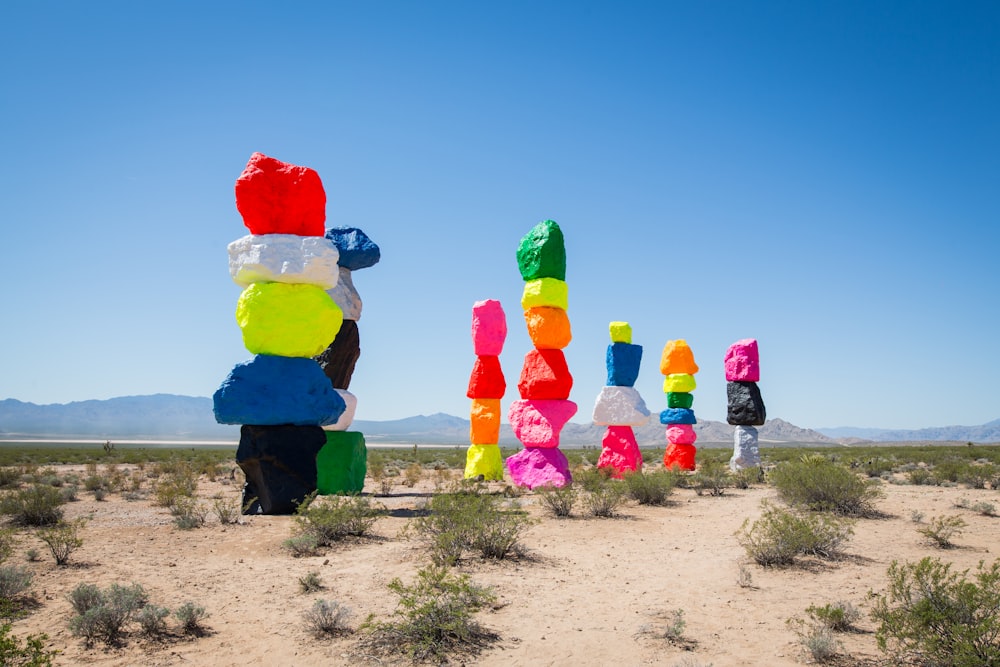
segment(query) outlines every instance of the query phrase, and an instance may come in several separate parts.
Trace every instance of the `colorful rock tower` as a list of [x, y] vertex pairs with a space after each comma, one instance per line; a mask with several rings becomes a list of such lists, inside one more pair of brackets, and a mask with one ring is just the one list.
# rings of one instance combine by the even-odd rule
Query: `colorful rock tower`
[[577, 404], [568, 400], [573, 382], [563, 351], [572, 338], [567, 312], [568, 288], [565, 281], [566, 258], [563, 234], [557, 223], [547, 219], [537, 225], [521, 239], [517, 253], [519, 270], [525, 282], [521, 302], [528, 331], [534, 347], [525, 357], [518, 385], [520, 399], [511, 404], [508, 415], [514, 434], [524, 445], [524, 449], [505, 460], [514, 484], [531, 488], [548, 485], [560, 487], [572, 480], [567, 459], [558, 447], [561, 429], [577, 411]]
[[760, 378], [758, 343], [755, 339], [742, 339], [731, 345], [727, 350], [724, 361], [727, 384], [727, 422], [736, 427], [734, 434], [734, 451], [730, 463], [731, 470], [737, 470], [760, 465], [760, 459], [757, 426], [764, 425], [766, 418], [766, 410], [757, 383]]
[[346, 397], [336, 390], [313, 357], [321, 354], [338, 336], [345, 313], [327, 291], [339, 286], [341, 254], [324, 234], [326, 196], [319, 175], [311, 169], [286, 163], [255, 152], [235, 184], [236, 205], [251, 233], [228, 245], [231, 278], [244, 289], [237, 303], [236, 317], [246, 347], [255, 357], [234, 367], [213, 396], [214, 412], [218, 423], [243, 425], [236, 460], [247, 476], [243, 493], [245, 513], [286, 514], [294, 512], [297, 504], [317, 489], [317, 456], [328, 442], [322, 426], [340, 424], [350, 419]]
[[506, 383], [499, 359], [507, 333], [505, 314], [499, 301], [493, 300], [477, 301], [473, 306], [471, 332], [476, 359], [469, 382], [467, 395], [472, 401], [470, 416], [470, 446], [468, 450], [464, 478], [470, 479], [482, 476], [483, 480], [494, 481], [503, 480], [503, 463], [498, 443], [501, 420], [501, 402], [506, 390]]
[[684, 339], [667, 341], [663, 351], [660, 364], [661, 373], [665, 376], [664, 389], [669, 407], [660, 414], [660, 423], [666, 425], [666, 438], [669, 443], [664, 455], [664, 468], [677, 467], [684, 470], [694, 470], [696, 451], [694, 444], [697, 438], [693, 425], [697, 423], [693, 410], [693, 392], [696, 387], [694, 375], [698, 372], [699, 368], [695, 362], [692, 351]]
[[360, 337], [357, 323], [361, 316], [362, 301], [354, 285], [352, 272], [375, 265], [380, 259], [380, 248], [361, 230], [350, 226], [327, 229], [325, 236], [339, 251], [337, 284], [326, 292], [343, 311], [344, 321], [334, 340], [316, 359], [334, 389], [344, 400], [347, 408], [341, 418], [332, 424], [324, 425], [326, 443], [317, 455], [317, 488], [320, 494], [356, 494], [362, 492], [366, 473], [367, 451], [363, 433], [348, 430], [353, 420], [358, 400], [348, 390], [360, 352]]
[[597, 468], [610, 468], [614, 477], [621, 478], [624, 473], [640, 470], [642, 466], [642, 456], [632, 428], [647, 424], [650, 414], [641, 396], [634, 387], [639, 371], [642, 354], [642, 346], [632, 344], [632, 331], [628, 322], [611, 322], [609, 326], [611, 341], [606, 354], [607, 382], [596, 401], [593, 413], [593, 423], [608, 426], [602, 441], [602, 451], [597, 463]]

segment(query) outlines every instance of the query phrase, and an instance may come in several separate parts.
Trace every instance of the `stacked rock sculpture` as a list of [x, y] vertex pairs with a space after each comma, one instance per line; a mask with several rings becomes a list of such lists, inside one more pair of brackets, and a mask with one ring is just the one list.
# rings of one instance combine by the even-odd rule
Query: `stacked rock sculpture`
[[664, 468], [677, 467], [684, 470], [694, 470], [696, 453], [695, 443], [697, 436], [693, 427], [696, 421], [693, 409], [693, 392], [696, 387], [695, 375], [699, 369], [693, 357], [693, 353], [684, 339], [667, 341], [662, 354], [660, 365], [661, 374], [666, 375], [664, 385], [668, 407], [660, 415], [660, 423], [666, 425], [666, 437], [668, 445], [664, 455]]
[[563, 351], [572, 338], [567, 312], [568, 290], [565, 280], [566, 260], [564, 237], [556, 221], [546, 220], [537, 225], [521, 239], [517, 253], [519, 270], [525, 282], [521, 302], [528, 331], [534, 347], [525, 357], [518, 385], [520, 399], [513, 402], [509, 409], [508, 418], [515, 436], [524, 444], [524, 449], [505, 460], [514, 484], [530, 488], [548, 485], [560, 487], [572, 480], [567, 459], [558, 447], [561, 429], [577, 411], [577, 405], [569, 399], [573, 381]]
[[643, 347], [632, 343], [632, 331], [628, 322], [611, 322], [609, 326], [611, 341], [606, 353], [607, 382], [596, 401], [593, 413], [593, 423], [607, 427], [602, 443], [602, 451], [597, 463], [597, 468], [610, 468], [613, 477], [621, 478], [624, 473], [640, 470], [642, 465], [642, 456], [632, 428], [648, 423], [650, 413], [641, 396], [634, 387], [639, 371]]
[[334, 340], [316, 359], [334, 389], [345, 400], [346, 410], [334, 424], [324, 425], [326, 442], [317, 455], [317, 489], [320, 494], [357, 494], [363, 490], [367, 466], [367, 451], [363, 433], [349, 430], [355, 414], [358, 399], [348, 390], [360, 353], [360, 341], [358, 325], [362, 309], [362, 301], [354, 285], [352, 272], [375, 265], [380, 259], [380, 249], [362, 230], [352, 227], [339, 227], [326, 230], [325, 237], [338, 251], [338, 282], [326, 293], [343, 311], [344, 321]]
[[343, 311], [325, 291], [337, 285], [339, 252], [324, 236], [326, 195], [318, 174], [310, 168], [288, 164], [255, 152], [235, 184], [236, 205], [250, 233], [228, 245], [231, 278], [244, 289], [237, 303], [236, 317], [246, 347], [255, 357], [236, 366], [213, 395], [214, 411], [218, 423], [243, 425], [236, 457], [247, 478], [243, 493], [245, 513], [285, 514], [293, 512], [300, 501], [317, 489], [316, 456], [326, 443], [322, 425], [336, 423], [346, 411], [346, 404], [314, 360], [336, 337], [343, 321]]
[[507, 389], [499, 358], [507, 333], [505, 314], [499, 301], [495, 300], [477, 301], [473, 306], [471, 331], [476, 359], [468, 386], [467, 397], [472, 399], [470, 414], [470, 442], [464, 475], [466, 479], [481, 477], [485, 480], [503, 480], [503, 463], [498, 443], [501, 419], [501, 401]]
[[760, 378], [758, 343], [755, 339], [742, 339], [731, 345], [726, 352], [724, 361], [727, 384], [727, 422], [735, 426], [734, 439], [734, 452], [729, 464], [733, 471], [760, 465], [760, 459], [757, 426], [764, 425], [766, 418], [766, 411], [757, 383]]

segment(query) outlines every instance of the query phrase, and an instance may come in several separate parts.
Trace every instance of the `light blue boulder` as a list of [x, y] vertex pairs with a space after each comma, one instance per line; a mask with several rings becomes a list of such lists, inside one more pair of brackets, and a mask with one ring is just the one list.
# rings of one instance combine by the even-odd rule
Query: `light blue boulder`
[[680, 424], [688, 424], [692, 425], [697, 423], [693, 410], [685, 408], [668, 408], [660, 413], [660, 423], [665, 425]]
[[335, 423], [346, 409], [345, 401], [336, 391], [317, 362], [309, 358], [256, 355], [253, 359], [236, 365], [213, 396], [215, 418], [220, 424], [321, 426]]

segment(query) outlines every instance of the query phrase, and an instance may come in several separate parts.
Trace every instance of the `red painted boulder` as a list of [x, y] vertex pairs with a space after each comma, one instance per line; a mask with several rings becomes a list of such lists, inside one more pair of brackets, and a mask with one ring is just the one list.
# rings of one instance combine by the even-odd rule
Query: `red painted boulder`
[[326, 196], [319, 174], [312, 169], [283, 162], [255, 151], [235, 184], [236, 205], [248, 229], [255, 235], [274, 234], [293, 234], [301, 236], [323, 236], [325, 232], [325, 218]]
[[642, 456], [632, 428], [628, 426], [613, 425], [608, 427], [602, 441], [602, 451], [597, 463], [597, 468], [610, 468], [612, 477], [620, 479], [624, 473], [640, 470], [642, 466]]
[[696, 466], [695, 462], [696, 448], [694, 445], [686, 444], [670, 444], [667, 448], [664, 455], [664, 468], [669, 469], [676, 467], [685, 470], [694, 471]]
[[477, 356], [470, 378], [466, 397], [473, 399], [499, 399], [503, 397], [506, 389], [506, 385], [499, 358], [495, 356]]
[[561, 349], [534, 349], [526, 354], [519, 381], [518, 387], [521, 398], [535, 400], [561, 400], [568, 399], [572, 387], [573, 379], [569, 371], [564, 354]]

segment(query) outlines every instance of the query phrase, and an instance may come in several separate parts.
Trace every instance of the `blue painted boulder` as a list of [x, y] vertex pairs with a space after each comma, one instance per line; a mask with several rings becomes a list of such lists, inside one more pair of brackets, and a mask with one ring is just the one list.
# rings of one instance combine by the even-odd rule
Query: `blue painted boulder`
[[660, 413], [660, 423], [665, 425], [678, 424], [690, 424], [692, 425], [697, 423], [693, 410], [685, 408], [668, 408]]
[[218, 423], [225, 424], [321, 426], [335, 423], [347, 408], [344, 400], [336, 391], [318, 363], [309, 358], [256, 355], [253, 359], [236, 365], [213, 396], [215, 418]]
[[340, 254], [338, 265], [351, 271], [371, 267], [380, 261], [380, 249], [361, 229], [352, 227], [337, 227], [326, 230], [325, 237], [333, 242]]
[[638, 376], [642, 354], [642, 346], [628, 343], [618, 343], [608, 345], [606, 356], [607, 378], [606, 386], [614, 386], [633, 387]]

